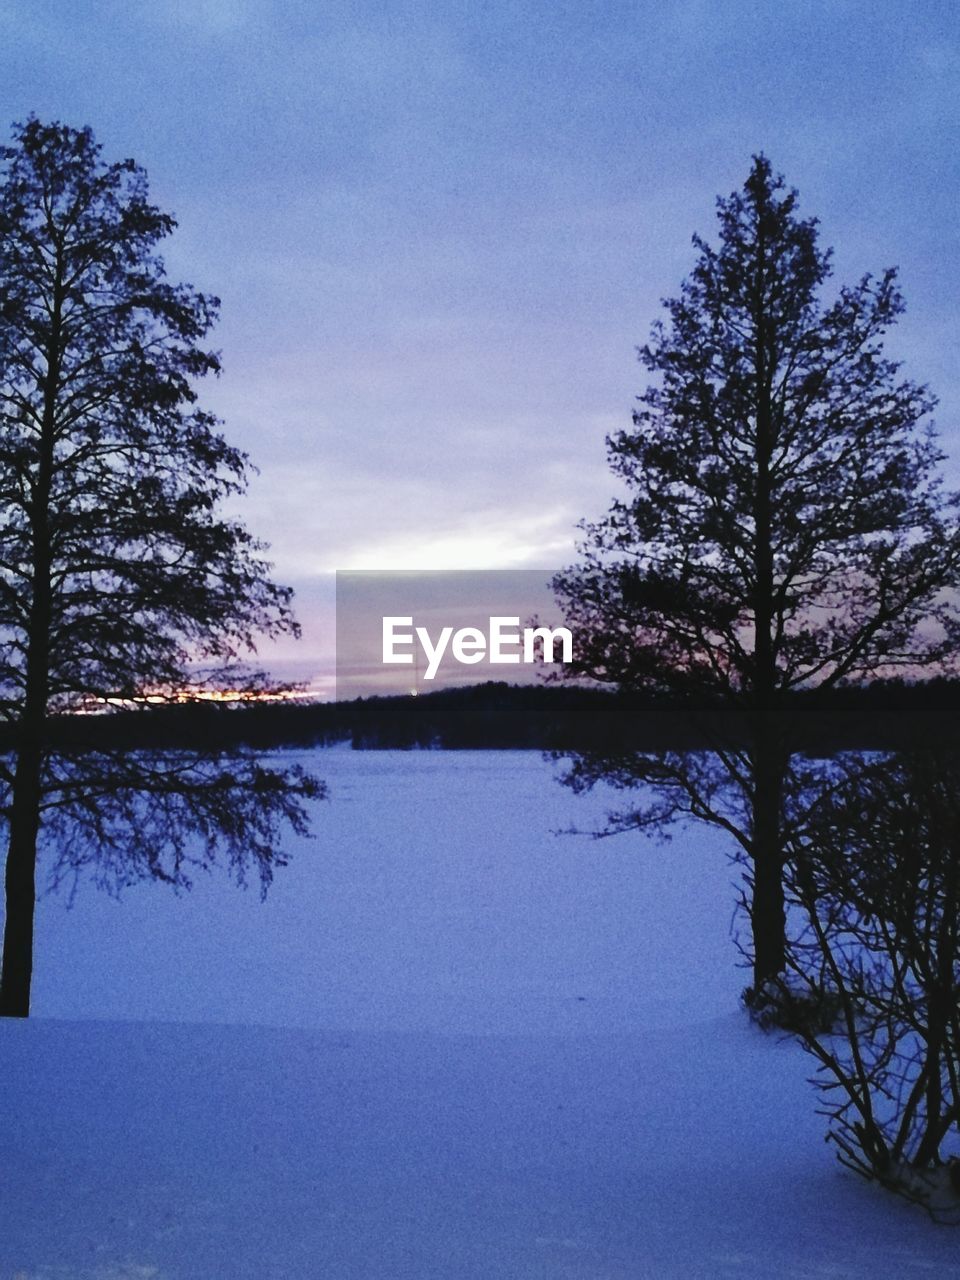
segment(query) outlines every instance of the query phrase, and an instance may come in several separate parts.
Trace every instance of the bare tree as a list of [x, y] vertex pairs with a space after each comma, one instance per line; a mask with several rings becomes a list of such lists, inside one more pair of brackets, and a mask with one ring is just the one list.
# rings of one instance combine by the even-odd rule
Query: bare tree
[[798, 924], [781, 985], [780, 1020], [794, 1031], [819, 1064], [815, 1081], [839, 1158], [846, 1166], [923, 1205], [938, 1219], [960, 1223], [960, 756], [931, 753], [900, 757], [833, 762], [831, 784], [822, 788], [815, 816], [807, 815], [805, 838], [792, 859], [791, 914]]
[[277, 835], [285, 823], [304, 828], [303, 801], [321, 793], [319, 784], [299, 771], [269, 767], [249, 757], [183, 752], [57, 751], [50, 735], [50, 717], [115, 700], [201, 695], [238, 681], [228, 670], [260, 635], [295, 630], [287, 590], [272, 583], [259, 545], [241, 525], [222, 514], [222, 500], [245, 488], [248, 460], [219, 434], [215, 418], [197, 407], [193, 381], [220, 368], [217, 355], [200, 344], [217, 316], [217, 300], [168, 281], [156, 247], [176, 223], [149, 202], [145, 173], [130, 160], [105, 165], [91, 131], [31, 119], [15, 129], [0, 187], [0, 709], [12, 748], [0, 763], [2, 811], [8, 827], [0, 1014], [26, 1017], [30, 1003], [38, 841], [55, 843], [54, 856], [75, 866], [92, 860], [121, 880], [143, 873], [185, 885], [191, 865], [208, 865], [222, 848], [239, 876], [253, 866], [265, 884], [278, 860]]

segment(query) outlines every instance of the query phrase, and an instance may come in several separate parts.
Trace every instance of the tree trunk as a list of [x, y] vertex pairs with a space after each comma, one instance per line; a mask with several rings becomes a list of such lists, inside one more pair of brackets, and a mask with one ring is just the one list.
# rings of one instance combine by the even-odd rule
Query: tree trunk
[[5, 878], [6, 907], [0, 992], [0, 1016], [29, 1017], [33, 957], [37, 848], [42, 798], [42, 775], [50, 673], [50, 634], [52, 611], [50, 501], [54, 468], [55, 426], [61, 362], [61, 327], [64, 296], [62, 255], [58, 252], [55, 266], [49, 341], [47, 346], [43, 409], [38, 444], [37, 469], [28, 486], [30, 494], [29, 514], [32, 543], [32, 591], [25, 639], [26, 661], [23, 710], [19, 719]]
[[36, 893], [35, 885], [40, 806], [41, 753], [38, 741], [24, 745], [19, 753], [14, 784], [9, 843], [5, 871], [6, 907], [0, 987], [0, 1016], [25, 1017], [29, 1015], [33, 957], [33, 941]]
[[784, 773], [781, 751], [765, 735], [760, 736], [754, 762], [753, 825], [753, 891], [751, 915], [754, 950], [754, 991], [759, 992], [765, 982], [781, 973], [785, 966], [785, 914], [783, 880], [784, 853], [782, 846], [782, 800]]
[[751, 696], [754, 720], [753, 743], [752, 853], [754, 882], [751, 915], [754, 949], [754, 992], [758, 992], [767, 980], [776, 976], [785, 968], [785, 917], [782, 878], [784, 859], [782, 844], [782, 797], [785, 769], [777, 715], [778, 683], [773, 523], [775, 497], [771, 465], [776, 434], [774, 416], [772, 383], [777, 354], [770, 348], [765, 234], [763, 219], [767, 210], [759, 209], [757, 275], [754, 294], [756, 413], [753, 571], [754, 663]]
[[6, 907], [0, 989], [0, 1016], [25, 1017], [29, 1015], [33, 957], [37, 848], [43, 792], [43, 767], [49, 673], [50, 571], [49, 543], [44, 532], [43, 544], [35, 557], [34, 592], [28, 636], [25, 702], [19, 726], [10, 816], [10, 829], [5, 875]]

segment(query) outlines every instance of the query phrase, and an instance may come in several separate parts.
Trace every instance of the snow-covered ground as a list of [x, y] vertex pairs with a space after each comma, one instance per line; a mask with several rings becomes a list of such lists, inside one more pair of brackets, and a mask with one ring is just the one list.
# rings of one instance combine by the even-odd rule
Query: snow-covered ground
[[213, 876], [179, 899], [161, 886], [138, 885], [117, 902], [82, 887], [70, 912], [59, 894], [40, 903], [34, 1020], [0, 1025], [0, 1280], [308, 1280], [459, 1280], [637, 1280], [648, 1277], [960, 1277], [960, 1232], [934, 1227], [918, 1212], [842, 1173], [824, 1143], [802, 1052], [750, 1029], [735, 1003], [744, 981], [729, 935], [733, 873], [715, 836], [691, 829], [663, 848], [638, 838], [592, 841], [552, 831], [599, 821], [605, 797], [576, 798], [551, 781], [552, 768], [533, 753], [355, 753], [333, 749], [310, 757], [333, 794], [317, 811], [317, 840], [298, 844], [265, 903]]

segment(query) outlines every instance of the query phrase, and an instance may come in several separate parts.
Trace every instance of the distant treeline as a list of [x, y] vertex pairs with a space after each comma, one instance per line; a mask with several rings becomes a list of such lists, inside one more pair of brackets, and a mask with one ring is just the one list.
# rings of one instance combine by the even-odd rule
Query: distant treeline
[[[68, 749], [197, 747], [216, 750], [242, 745], [261, 749], [317, 746], [348, 742], [356, 749], [414, 748], [614, 751], [703, 749], [719, 738], [726, 742], [746, 734], [748, 712], [709, 704], [681, 705], [593, 688], [553, 685], [511, 685], [493, 682], [418, 696], [373, 697], [329, 704], [301, 702], [228, 704], [204, 702], [54, 718], [50, 723], [51, 745]], [[781, 711], [794, 749], [818, 755], [845, 749], [882, 750], [924, 745], [960, 745], [960, 681], [936, 679], [919, 684], [886, 680], [824, 693], [803, 691], [783, 700]]]

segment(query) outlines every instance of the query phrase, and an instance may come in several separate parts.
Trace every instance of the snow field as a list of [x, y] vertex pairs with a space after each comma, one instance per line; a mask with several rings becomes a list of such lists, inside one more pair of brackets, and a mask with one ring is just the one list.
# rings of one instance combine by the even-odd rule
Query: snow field
[[728, 935], [734, 874], [712, 834], [691, 829], [663, 847], [627, 837], [600, 841], [551, 835], [554, 828], [600, 820], [605, 797], [575, 798], [551, 781], [553, 769], [533, 753], [354, 753], [332, 749], [311, 756], [333, 799], [317, 808], [317, 840], [297, 845], [264, 904], [214, 876], [178, 900], [161, 886], [139, 885], [115, 902], [82, 886], [70, 912], [59, 894], [41, 902], [34, 1020], [0, 1024], [0, 1280], [474, 1280], [627, 1280], [742, 1277], [867, 1278], [960, 1275], [960, 1236], [840, 1171], [824, 1143], [802, 1052], [752, 1029], [735, 1006], [744, 978]]

